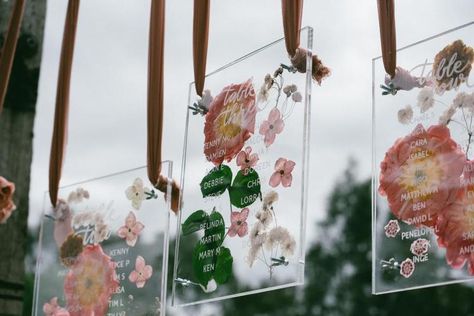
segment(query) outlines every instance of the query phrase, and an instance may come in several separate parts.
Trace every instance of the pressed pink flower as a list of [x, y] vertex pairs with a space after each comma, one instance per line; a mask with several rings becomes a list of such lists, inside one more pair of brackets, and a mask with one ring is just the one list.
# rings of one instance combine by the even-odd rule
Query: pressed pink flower
[[283, 131], [284, 127], [284, 122], [281, 116], [280, 112], [277, 108], [273, 108], [270, 112], [267, 120], [263, 121], [260, 126], [259, 133], [264, 136], [264, 142], [267, 148], [273, 143], [275, 139], [277, 134], [279, 134]]
[[440, 214], [435, 232], [438, 238], [438, 246], [446, 248], [446, 259], [448, 264], [456, 269], [461, 269], [467, 262], [469, 274], [474, 275], [474, 188], [474, 161], [467, 161], [463, 174], [461, 178], [461, 185], [453, 202], [449, 204], [441, 214]]
[[248, 231], [248, 225], [246, 221], [248, 217], [249, 212], [249, 208], [245, 208], [240, 212], [232, 212], [231, 215], [231, 226], [229, 229], [228, 233], [229, 237], [233, 237], [237, 235], [240, 237], [247, 235]]
[[70, 316], [69, 312], [65, 309], [59, 306], [57, 297], [53, 297], [51, 300], [43, 305], [43, 311], [45, 315], [46, 316]]
[[424, 238], [419, 238], [412, 242], [411, 247], [410, 245], [410, 250], [414, 255], [419, 256], [426, 254], [428, 252], [430, 245], [430, 241]]
[[216, 165], [220, 165], [224, 160], [229, 161], [233, 159], [242, 149], [246, 141], [254, 132], [255, 127], [256, 107], [255, 93], [253, 85], [250, 79], [240, 84], [232, 84], [226, 87], [214, 98], [209, 106], [209, 110], [205, 118], [204, 135], [205, 133], [204, 153], [208, 161], [212, 162]]
[[415, 264], [411, 259], [407, 258], [407, 259], [403, 261], [400, 265], [400, 273], [403, 277], [408, 278], [412, 275], [415, 269]]
[[6, 179], [0, 176], [0, 225], [6, 222], [16, 208], [15, 204], [13, 202], [13, 195], [15, 191], [15, 184], [6, 180]]
[[137, 288], [143, 288], [147, 280], [151, 278], [153, 269], [150, 265], [146, 265], [144, 258], [140, 256], [136, 257], [135, 270], [132, 271], [129, 276], [129, 281], [136, 284]]
[[103, 251], [101, 245], [87, 245], [79, 255], [67, 274], [64, 281], [64, 292], [67, 302], [67, 308], [71, 316], [82, 316], [105, 315], [108, 310], [108, 303], [113, 293], [117, 290], [119, 283], [116, 278], [115, 263]]
[[295, 166], [295, 162], [288, 160], [284, 158], [279, 158], [275, 164], [275, 170], [270, 178], [269, 183], [271, 187], [277, 187], [281, 183], [283, 187], [290, 187], [292, 183], [292, 172]]
[[392, 213], [399, 219], [411, 225], [433, 227], [436, 223], [438, 216], [449, 203], [453, 200], [465, 162], [465, 157], [463, 152], [455, 141], [451, 139], [450, 132], [446, 126], [440, 125], [433, 125], [426, 131], [420, 123], [411, 134], [397, 140], [393, 146], [387, 151], [381, 165], [379, 193], [387, 198]]
[[117, 232], [117, 235], [121, 238], [125, 239], [128, 246], [134, 247], [138, 238], [139, 235], [144, 228], [145, 227], [141, 222], [137, 221], [134, 212], [130, 211], [128, 215], [125, 220], [125, 225], [119, 228]]
[[241, 170], [245, 176], [248, 173], [249, 169], [254, 167], [259, 159], [258, 155], [255, 153], [251, 154], [252, 150], [253, 149], [249, 146], [247, 147], [246, 147], [244, 151], [239, 152], [239, 153], [236, 158], [236, 162], [238, 166], [240, 166]]
[[398, 220], [391, 220], [386, 224], [388, 225], [384, 226], [385, 234], [387, 237], [392, 238], [396, 237], [400, 230], [400, 226], [399, 225]]

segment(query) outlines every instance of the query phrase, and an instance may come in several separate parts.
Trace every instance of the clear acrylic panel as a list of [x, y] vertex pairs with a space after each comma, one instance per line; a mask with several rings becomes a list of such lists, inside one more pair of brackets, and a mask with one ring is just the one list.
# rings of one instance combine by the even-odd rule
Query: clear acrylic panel
[[181, 211], [179, 215], [173, 286], [173, 304], [181, 306], [189, 305], [299, 285], [304, 282], [304, 252], [310, 118], [312, 28], [306, 27], [301, 30], [301, 45], [309, 51], [303, 60], [307, 67], [307, 73], [300, 73], [293, 69], [286, 52], [284, 39], [279, 39], [234, 61], [207, 75], [205, 91], [201, 100], [195, 93], [194, 83], [190, 85], [189, 102], [186, 124], [181, 184], [183, 189]]
[[[170, 206], [163, 194], [155, 189], [148, 180], [146, 167], [141, 167], [62, 187], [59, 191], [59, 202], [55, 209], [51, 206], [48, 194], [45, 195], [44, 214], [41, 224], [35, 286], [33, 315], [60, 315], [67, 310], [71, 316], [80, 315], [165, 315], [166, 295], [170, 210]], [[171, 179], [172, 162], [166, 161], [162, 163], [162, 174]]]
[[393, 80], [386, 78], [381, 56], [373, 60], [373, 264], [373, 294], [379, 294], [466, 281], [474, 279], [474, 173], [473, 155], [474, 107], [474, 73], [471, 69], [474, 61], [474, 21], [399, 49], [397, 55], [397, 73]]

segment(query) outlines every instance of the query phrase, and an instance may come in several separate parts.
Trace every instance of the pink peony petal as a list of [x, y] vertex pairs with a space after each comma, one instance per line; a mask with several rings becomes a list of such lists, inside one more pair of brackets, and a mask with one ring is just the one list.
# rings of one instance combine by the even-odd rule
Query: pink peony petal
[[270, 111], [268, 119], [269, 123], [273, 124], [275, 122], [279, 119], [280, 119], [280, 111], [276, 108], [274, 108]]
[[267, 121], [263, 121], [260, 126], [259, 132], [261, 135], [265, 135], [268, 131], [270, 128], [270, 123]]
[[142, 270], [143, 276], [146, 280], [147, 279], [151, 278], [153, 270], [151, 266], [152, 265], [146, 265], [143, 271]]
[[245, 236], [248, 232], [248, 225], [245, 221], [240, 227], [238, 230], [238, 234], [240, 238], [241, 237]]
[[293, 171], [295, 164], [296, 163], [290, 160], [287, 160], [285, 164], [283, 169], [285, 173], [285, 174], [289, 174]]
[[267, 148], [268, 147], [274, 142], [276, 135], [272, 130], [268, 130], [266, 134], [265, 133], [264, 142]]
[[283, 131], [285, 125], [283, 120], [281, 119], [277, 119], [279, 120], [275, 121], [273, 125], [275, 133], [279, 134], [280, 133]]
[[145, 227], [144, 224], [138, 221], [137, 221], [135, 225], [133, 226], [132, 231], [133, 233], [138, 235]]
[[237, 225], [231, 225], [231, 226], [228, 231], [228, 236], [230, 237], [234, 237], [237, 233]]
[[136, 259], [135, 270], [140, 271], [144, 269], [145, 265], [145, 261], [143, 257], [142, 256], [138, 256]]
[[134, 270], [130, 273], [129, 277], [129, 281], [133, 283], [136, 283], [138, 279], [139, 274], [138, 273], [138, 272]]
[[240, 221], [244, 221], [248, 218], [249, 210], [248, 208], [244, 208], [240, 213], [241, 215], [240, 219], [242, 220]]
[[118, 229], [117, 234], [120, 238], [126, 238], [128, 234], [128, 228], [125, 226], [123, 226]]
[[276, 171], [278, 172], [274, 172], [270, 178], [269, 183], [269, 185], [273, 187], [277, 187], [281, 182], [281, 176], [280, 172]]
[[138, 288], [143, 288], [146, 282], [144, 281], [140, 281], [136, 282], [137, 289]]
[[126, 216], [125, 225], [130, 228], [131, 228], [135, 225], [136, 221], [136, 218], [134, 212], [130, 211], [127, 217]]
[[259, 160], [259, 156], [255, 153], [253, 154], [251, 154], [249, 158], [249, 165], [250, 167], [254, 167], [258, 161]]
[[231, 222], [232, 224], [235, 223], [240, 220], [240, 213], [238, 212], [231, 212]]
[[285, 164], [288, 161], [284, 158], [279, 158], [275, 163], [275, 168], [274, 166], [275, 171], [276, 171], [280, 172], [278, 171], [284, 170]]
[[290, 174], [286, 174], [281, 177], [281, 182], [284, 188], [285, 187], [290, 187], [292, 182], [292, 175]]
[[241, 166], [245, 163], [246, 155], [244, 151], [240, 151], [236, 158], [236, 160], [237, 166]]
[[127, 237], [126, 242], [128, 246], [133, 247], [134, 247], [136, 243], [138, 238], [137, 237], [137, 236], [133, 234], [129, 234]]

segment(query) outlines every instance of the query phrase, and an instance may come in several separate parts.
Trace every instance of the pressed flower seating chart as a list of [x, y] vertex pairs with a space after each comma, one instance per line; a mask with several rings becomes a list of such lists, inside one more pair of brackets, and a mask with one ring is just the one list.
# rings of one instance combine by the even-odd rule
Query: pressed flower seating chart
[[[34, 315], [98, 315], [164, 315], [166, 296], [166, 277], [168, 254], [169, 203], [148, 182], [146, 167], [143, 167], [60, 188], [58, 204], [54, 209], [47, 203], [41, 227], [35, 293]], [[171, 172], [171, 162], [164, 162], [161, 167], [164, 173]]]
[[474, 141], [474, 73], [472, 69], [474, 61], [474, 21], [462, 26], [398, 50], [396, 74], [392, 77], [385, 74], [381, 57], [373, 59], [373, 149], [374, 153], [373, 180], [373, 293], [378, 294], [471, 280], [474, 275]]
[[[311, 67], [304, 73], [299, 73], [292, 66], [286, 53], [284, 40], [280, 39], [231, 63], [208, 75], [202, 98], [196, 95], [191, 83], [187, 120], [181, 184], [183, 191], [181, 208], [178, 223], [178, 241], [174, 267], [173, 298], [175, 305], [187, 305], [302, 284], [304, 269], [304, 237], [306, 206], [306, 180], [308, 157], [311, 79]], [[303, 48], [311, 49], [312, 29], [306, 27], [300, 32]], [[307, 58], [310, 66], [311, 60], [308, 52]]]

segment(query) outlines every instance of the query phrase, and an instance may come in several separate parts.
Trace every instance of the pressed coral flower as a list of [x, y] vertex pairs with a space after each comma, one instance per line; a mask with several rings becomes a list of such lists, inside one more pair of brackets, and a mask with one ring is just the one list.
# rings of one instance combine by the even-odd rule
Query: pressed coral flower
[[398, 139], [395, 143], [386, 153], [381, 165], [379, 193], [387, 198], [391, 210], [396, 217], [404, 222], [418, 226], [435, 226], [438, 214], [454, 199], [455, 192], [454, 188], [458, 187], [459, 177], [462, 172], [465, 160], [464, 154], [455, 141], [451, 139], [449, 130], [446, 126], [438, 125], [432, 126], [426, 131], [420, 123], [408, 136]]
[[391, 238], [392, 238], [396, 237], [400, 230], [400, 226], [399, 225], [398, 220], [390, 220], [384, 227], [386, 237]]
[[70, 315], [68, 311], [60, 306], [59, 306], [57, 297], [53, 297], [51, 300], [43, 305], [43, 312], [45, 316], [68, 316]]
[[277, 134], [279, 134], [283, 131], [284, 127], [284, 122], [281, 116], [280, 112], [277, 108], [273, 108], [270, 112], [267, 120], [263, 121], [258, 132], [262, 135], [264, 135], [264, 142], [267, 148], [273, 143], [275, 139]]
[[13, 202], [13, 195], [15, 191], [15, 184], [6, 180], [6, 179], [0, 176], [0, 224], [6, 223], [6, 222], [16, 208], [15, 204]]
[[153, 270], [151, 266], [150, 265], [146, 265], [145, 260], [143, 257], [139, 256], [136, 259], [135, 266], [135, 270], [132, 271], [129, 276], [129, 281], [136, 284], [137, 288], [143, 288], [147, 280], [151, 278]]
[[148, 197], [149, 196], [153, 194], [150, 189], [144, 186], [143, 181], [141, 178], [136, 178], [131, 186], [126, 189], [125, 193], [127, 198], [132, 201], [132, 207], [139, 211], [140, 208], [143, 200], [147, 199]]
[[117, 232], [117, 235], [121, 238], [125, 239], [128, 246], [134, 247], [138, 238], [139, 235], [144, 228], [145, 226], [140, 222], [136, 220], [136, 216], [133, 212], [129, 212], [129, 213], [125, 220], [125, 225], [119, 228]]
[[103, 251], [100, 245], [87, 245], [77, 258], [76, 261], [67, 274], [64, 281], [64, 292], [67, 302], [67, 308], [71, 316], [92, 315], [104, 315], [107, 313], [109, 300], [120, 284], [116, 278], [115, 263]]
[[248, 231], [248, 227], [247, 220], [249, 212], [249, 208], [245, 208], [240, 212], [231, 212], [231, 226], [229, 229], [228, 233], [229, 237], [233, 237], [237, 235], [240, 237], [247, 235]]
[[471, 46], [466, 46], [462, 40], [456, 40], [441, 50], [435, 57], [433, 65], [433, 75], [440, 90], [450, 90], [457, 87], [468, 79], [474, 60], [474, 50]]
[[474, 275], [474, 198], [473, 194], [474, 190], [474, 161], [468, 161], [465, 166], [461, 181], [460, 187], [457, 192], [456, 199], [440, 214], [436, 231], [439, 247], [446, 247], [446, 259], [448, 264], [454, 268], [459, 269], [463, 267], [467, 262], [470, 275]]
[[288, 160], [284, 158], [279, 158], [275, 164], [275, 170], [270, 178], [269, 183], [271, 187], [277, 187], [281, 183], [283, 187], [290, 187], [292, 183], [292, 172], [295, 166], [295, 162]]
[[259, 159], [258, 155], [255, 153], [252, 154], [252, 149], [249, 145], [248, 147], [246, 147], [244, 151], [239, 152], [239, 153], [236, 158], [237, 167], [238, 165], [245, 176], [248, 173], [249, 169], [254, 167], [257, 163]]
[[212, 162], [216, 165], [220, 165], [224, 160], [229, 161], [233, 159], [242, 149], [246, 140], [254, 133], [256, 111], [255, 92], [251, 80], [239, 84], [233, 84], [226, 87], [215, 97], [209, 107], [209, 111], [206, 115], [206, 119], [204, 129], [205, 138], [204, 149], [204, 153], [208, 161]]

